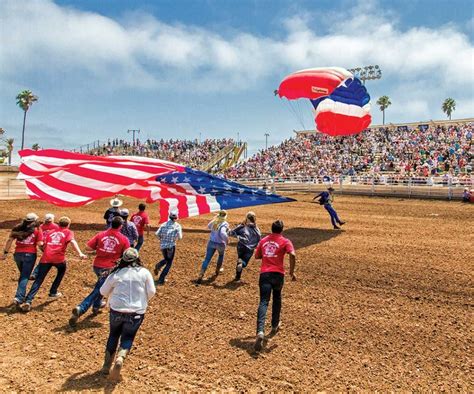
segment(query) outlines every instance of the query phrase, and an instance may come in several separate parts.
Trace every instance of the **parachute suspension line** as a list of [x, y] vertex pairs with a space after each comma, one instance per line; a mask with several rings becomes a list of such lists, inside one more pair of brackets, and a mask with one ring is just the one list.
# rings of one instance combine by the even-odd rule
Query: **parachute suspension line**
[[289, 100], [285, 100], [290, 110], [294, 115], [299, 124], [305, 129], [304, 123], [301, 116], [298, 112], [295, 105]]

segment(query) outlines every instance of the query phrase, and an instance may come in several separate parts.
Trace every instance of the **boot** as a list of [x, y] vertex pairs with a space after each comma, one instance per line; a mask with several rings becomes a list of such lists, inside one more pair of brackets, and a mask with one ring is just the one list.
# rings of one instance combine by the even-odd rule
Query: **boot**
[[116, 359], [113, 367], [109, 375], [110, 379], [113, 380], [119, 380], [120, 378], [120, 373], [125, 359], [129, 351], [130, 350], [120, 348], [117, 354], [117, 358]]
[[106, 375], [109, 374], [110, 369], [115, 355], [115, 352], [113, 353], [106, 351], [104, 361], [101, 372]]
[[218, 264], [216, 267], [215, 275], [216, 277], [220, 274], [219, 273], [223, 271], [222, 266], [222, 264]]
[[206, 271], [201, 269], [200, 273], [197, 280], [196, 281], [197, 284], [201, 284], [204, 277], [205, 272]]

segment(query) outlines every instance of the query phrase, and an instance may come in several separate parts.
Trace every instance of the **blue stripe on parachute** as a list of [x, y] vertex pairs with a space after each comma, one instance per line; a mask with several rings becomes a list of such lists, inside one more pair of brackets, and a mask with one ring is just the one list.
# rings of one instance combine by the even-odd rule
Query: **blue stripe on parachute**
[[322, 97], [315, 100], [311, 100], [314, 107], [316, 109], [320, 102], [328, 98], [332, 99], [334, 101], [343, 103], [348, 104], [356, 105], [362, 107], [370, 102], [370, 96], [367, 91], [365, 87], [357, 77], [353, 79], [347, 79], [342, 85], [335, 89], [331, 95]]

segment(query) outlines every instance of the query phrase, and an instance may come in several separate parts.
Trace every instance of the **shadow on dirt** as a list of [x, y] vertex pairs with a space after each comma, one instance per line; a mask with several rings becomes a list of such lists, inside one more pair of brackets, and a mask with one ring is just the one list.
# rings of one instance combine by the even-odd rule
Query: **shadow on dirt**
[[79, 372], [74, 374], [67, 378], [67, 379], [61, 387], [61, 391], [75, 391], [92, 390], [103, 389], [105, 393], [112, 393], [115, 387], [118, 382], [110, 381], [107, 376], [101, 373], [101, 371], [97, 371], [92, 373], [86, 374], [84, 375], [85, 372]]
[[54, 302], [58, 300], [56, 299], [50, 299], [38, 305], [33, 307], [32, 310], [36, 311], [41, 312], [43, 311], [45, 307]]
[[71, 327], [67, 322], [63, 326], [57, 327], [52, 329], [52, 332], [63, 332], [69, 334], [82, 330], [92, 329], [95, 328], [99, 328], [103, 326], [103, 323], [93, 320], [96, 316], [91, 314], [83, 319], [78, 321], [75, 327]]
[[224, 284], [222, 284], [212, 283], [212, 286], [217, 289], [224, 289], [233, 291], [239, 289], [240, 287], [247, 286], [248, 284], [241, 281], [236, 281], [232, 279], [228, 282]]
[[267, 346], [269, 342], [267, 338], [264, 339], [263, 348], [259, 353], [254, 350], [255, 339], [254, 335], [242, 338], [235, 338], [230, 340], [229, 343], [232, 347], [235, 347], [244, 350], [253, 358], [258, 358], [260, 354], [264, 354], [272, 352], [278, 345], [274, 344], [268, 347]]
[[283, 231], [283, 236], [291, 240], [296, 250], [297, 249], [304, 248], [308, 246], [315, 245], [322, 243], [338, 236], [343, 232], [330, 229], [326, 229], [304, 228], [297, 227], [295, 228], [290, 228]]
[[10, 305], [0, 307], [0, 314], [4, 314], [9, 315], [16, 313], [23, 313], [20, 311], [22, 310], [18, 308], [16, 304], [12, 303], [8, 304]]

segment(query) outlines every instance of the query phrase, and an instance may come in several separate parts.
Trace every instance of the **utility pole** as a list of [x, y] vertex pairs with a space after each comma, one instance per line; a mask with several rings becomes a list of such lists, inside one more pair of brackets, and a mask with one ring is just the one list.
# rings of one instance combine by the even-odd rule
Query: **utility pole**
[[128, 128], [127, 133], [132, 133], [133, 135], [133, 146], [135, 146], [135, 133], [140, 134], [140, 129], [129, 129]]
[[268, 147], [268, 138], [270, 134], [268, 132], [264, 134], [265, 138], [265, 148], [267, 151]]

